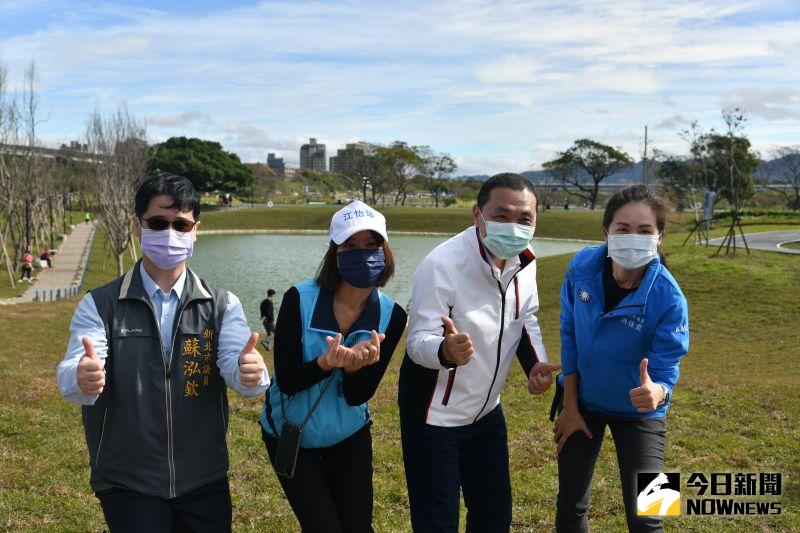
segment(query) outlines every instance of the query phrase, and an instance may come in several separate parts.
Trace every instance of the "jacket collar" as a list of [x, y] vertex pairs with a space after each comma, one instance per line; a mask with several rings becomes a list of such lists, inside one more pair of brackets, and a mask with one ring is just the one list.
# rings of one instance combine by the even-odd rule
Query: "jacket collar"
[[[333, 307], [333, 292], [325, 290], [320, 288], [311, 319], [310, 328], [327, 332], [336, 333], [340, 332], [340, 328], [334, 314]], [[378, 330], [380, 318], [380, 309], [379, 292], [377, 288], [373, 287], [371, 292], [368, 297], [361, 315], [357, 318], [351, 327], [348, 336], [357, 331], [367, 331]]]
[[[118, 298], [119, 300], [130, 299], [136, 299], [144, 301], [150, 300], [143, 282], [141, 270], [142, 268], [140, 258], [125, 275], [122, 282]], [[179, 300], [183, 303], [193, 300], [210, 300], [212, 297], [208, 290], [204, 287], [203, 283], [197, 275], [190, 269], [187, 266], [184, 273], [185, 278], [182, 293]]]

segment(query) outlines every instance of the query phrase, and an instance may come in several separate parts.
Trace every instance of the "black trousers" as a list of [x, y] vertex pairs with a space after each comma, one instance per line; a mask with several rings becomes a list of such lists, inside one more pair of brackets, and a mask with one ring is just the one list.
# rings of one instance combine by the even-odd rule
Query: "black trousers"
[[[373, 497], [372, 472], [372, 442], [369, 424], [350, 437], [332, 446], [324, 448], [300, 448], [293, 478], [288, 479], [280, 475], [276, 475], [304, 533], [372, 533]], [[265, 433], [262, 428], [262, 435], [272, 464], [274, 464], [279, 440]]]
[[590, 439], [581, 431], [577, 431], [569, 437], [558, 457], [559, 479], [559, 489], [557, 501], [556, 528], [558, 532], [588, 532], [588, 514], [591, 492], [591, 485], [595, 464], [602, 445], [606, 426], [610, 428], [616, 449], [628, 530], [632, 532], [663, 532], [661, 520], [652, 516], [637, 516], [637, 473], [642, 472], [660, 472], [663, 464], [666, 441], [666, 423], [664, 419], [647, 418], [643, 419], [620, 418], [588, 411], [582, 405], [579, 410], [594, 438]]
[[401, 431], [404, 462], [411, 512], [412, 527], [414, 531], [428, 533], [455, 532], [459, 530], [460, 495], [462, 491], [467, 512], [465, 529], [469, 533], [505, 533], [509, 531], [512, 518], [512, 503], [506, 423], [501, 406], [499, 405], [477, 422], [465, 426], [441, 427], [404, 419], [401, 410]]
[[111, 533], [133, 533], [146, 532], [150, 533], [227, 532], [231, 532], [232, 511], [228, 477], [219, 480], [203, 486], [187, 494], [169, 500], [120, 489], [113, 489], [96, 494], [101, 504], [107, 524]]

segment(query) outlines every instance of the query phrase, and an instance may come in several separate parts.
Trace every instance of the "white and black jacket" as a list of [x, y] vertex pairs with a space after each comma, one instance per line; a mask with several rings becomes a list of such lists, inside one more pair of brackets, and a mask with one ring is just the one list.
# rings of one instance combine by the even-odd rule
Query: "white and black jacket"
[[[473, 423], [491, 411], [499, 402], [499, 397], [514, 356], [518, 358], [527, 376], [535, 363], [547, 360], [540, 329], [535, 314], [539, 307], [536, 279], [536, 262], [532, 251], [529, 247], [517, 259], [508, 261], [502, 278], [482, 244], [476, 227], [470, 227], [442, 244], [429, 253], [416, 269], [413, 280], [412, 301], [406, 352], [400, 373], [398, 399], [404, 421], [422, 422], [437, 426], [461, 426]], [[456, 368], [447, 368], [441, 356], [444, 329], [442, 316], [450, 316], [459, 332], [467, 332], [471, 335], [474, 351], [471, 362]]]

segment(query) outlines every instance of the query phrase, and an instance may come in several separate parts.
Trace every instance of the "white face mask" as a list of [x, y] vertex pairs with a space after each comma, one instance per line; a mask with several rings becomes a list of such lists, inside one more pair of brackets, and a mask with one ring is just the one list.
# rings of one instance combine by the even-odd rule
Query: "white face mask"
[[611, 259], [623, 268], [633, 270], [641, 267], [649, 263], [658, 256], [658, 245], [661, 235], [621, 234], [608, 234], [608, 254]]
[[523, 252], [529, 245], [533, 237], [535, 230], [535, 226], [528, 226], [511, 222], [502, 223], [494, 221], [487, 221], [480, 212], [486, 227], [487, 236], [482, 239], [484, 244], [494, 256], [507, 260]]

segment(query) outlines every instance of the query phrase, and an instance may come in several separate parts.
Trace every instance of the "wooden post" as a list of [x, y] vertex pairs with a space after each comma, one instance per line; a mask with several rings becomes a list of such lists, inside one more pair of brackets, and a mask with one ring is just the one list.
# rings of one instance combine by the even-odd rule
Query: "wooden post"
[[9, 277], [12, 289], [16, 288], [15, 274], [14, 269], [11, 264], [10, 259], [5, 244], [4, 232], [0, 230], [0, 248], [2, 252], [5, 262], [6, 267]]

